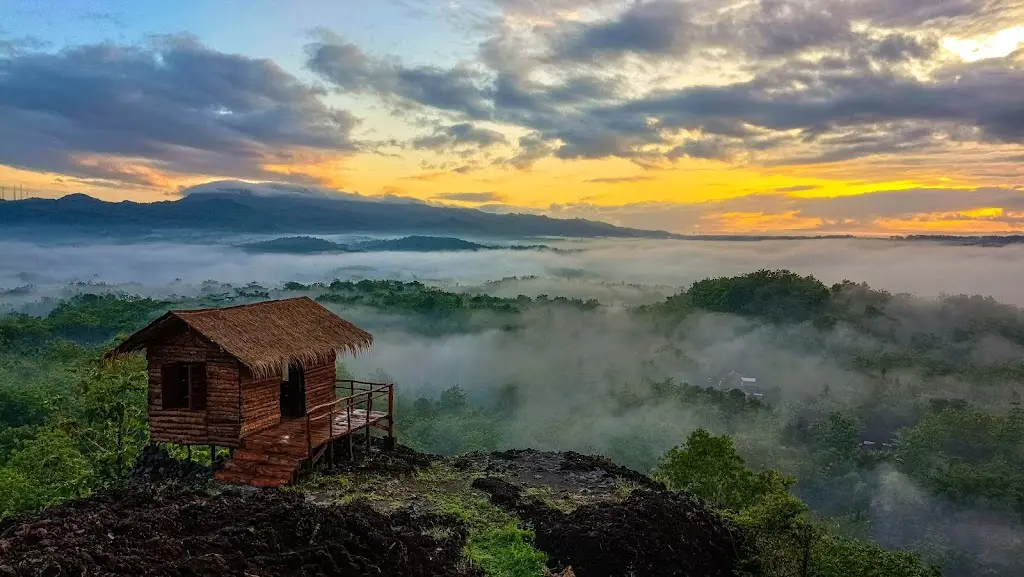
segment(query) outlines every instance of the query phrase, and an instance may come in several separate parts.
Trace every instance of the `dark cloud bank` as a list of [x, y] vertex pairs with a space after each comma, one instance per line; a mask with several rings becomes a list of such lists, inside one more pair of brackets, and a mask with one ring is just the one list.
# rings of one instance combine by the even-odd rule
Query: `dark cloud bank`
[[[254, 178], [270, 176], [261, 166], [269, 162], [289, 162], [289, 151], [308, 149], [344, 152], [357, 148], [350, 134], [357, 121], [349, 112], [333, 108], [321, 101], [322, 92], [302, 83], [271, 61], [217, 52], [186, 36], [165, 36], [141, 45], [104, 44], [70, 47], [57, 52], [22, 52], [0, 60], [0, 163], [23, 169], [55, 172], [84, 178], [107, 179], [136, 184], [152, 184], [145, 169], [176, 173], [223, 174]], [[99, 162], [89, 162], [89, 155], [109, 157]]]
[[[649, 168], [683, 157], [773, 164], [830, 162], [883, 154], [949, 150], [955, 143], [1014, 144], [1024, 143], [1024, 113], [1018, 95], [1024, 92], [1023, 51], [968, 64], [952, 59], [940, 48], [940, 38], [996, 30], [1020, 21], [1020, 6], [1002, 1], [899, 2], [828, 0], [761, 0], [736, 6], [715, 0], [654, 0], [627, 5], [599, 1], [567, 0], [554, 4], [495, 0], [504, 17], [489, 20], [489, 37], [471, 59], [456, 67], [413, 66], [370, 53], [324, 30], [307, 47], [306, 67], [332, 91], [376, 97], [397, 111], [428, 112], [435, 126], [408, 144], [426, 150], [507, 148], [504, 134], [478, 124], [487, 121], [519, 132], [511, 153], [489, 159], [500, 165], [524, 169], [540, 158], [627, 158]], [[153, 172], [266, 178], [265, 164], [290, 162], [309, 153], [342, 154], [386, 144], [356, 141], [352, 134], [359, 121], [350, 113], [326, 104], [324, 89], [298, 79], [271, 61], [218, 52], [187, 36], [162, 36], [137, 45], [105, 44], [69, 47], [55, 52], [22, 40], [4, 39], [0, 65], [0, 164], [136, 184], [158, 184]], [[731, 76], [676, 88], [668, 81], [690, 73], [672, 68], [700, 62], [715, 64], [706, 73], [726, 72]], [[560, 18], [560, 12], [583, 9], [600, 15], [586, 20]], [[516, 23], [526, 14], [544, 23], [527, 28]]]
[[[1024, 118], [1016, 95], [1024, 90], [1020, 52], [969, 64], [942, 58], [939, 40], [944, 34], [974, 32], [982, 20], [993, 27], [1008, 26], [1020, 13], [1015, 4], [996, 2], [905, 3], [765, 0], [725, 9], [725, 3], [652, 0], [592, 21], [553, 20], [522, 38], [506, 25], [482, 47], [479, 65], [460, 68], [413, 67], [382, 61], [335, 37], [310, 45], [308, 67], [341, 90], [368, 92], [442, 112], [464, 121], [495, 121], [535, 131], [534, 141], [520, 149], [529, 156], [540, 144], [560, 158], [623, 157], [645, 162], [686, 157], [719, 160], [792, 148], [807, 149], [803, 155], [788, 153], [775, 162], [833, 162], [871, 155], [937, 149], [952, 139], [1014, 144], [1024, 142]], [[654, 87], [641, 94], [623, 78], [623, 61], [640, 59], [648, 64], [711, 57], [750, 77], [721, 85], [699, 85], [676, 89]], [[527, 10], [528, 4], [502, 3], [509, 10]], [[699, 133], [679, 142], [681, 130]], [[553, 80], [538, 82], [536, 73], [542, 71]], [[577, 9], [603, 4], [575, 2]]]

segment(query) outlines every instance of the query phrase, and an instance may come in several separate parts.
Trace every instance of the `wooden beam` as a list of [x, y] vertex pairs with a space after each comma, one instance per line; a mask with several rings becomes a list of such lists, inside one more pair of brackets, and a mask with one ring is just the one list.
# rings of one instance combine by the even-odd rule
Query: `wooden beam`
[[373, 400], [371, 395], [367, 395], [366, 427], [366, 457], [369, 458], [371, 453], [371, 432], [370, 419], [372, 414]]

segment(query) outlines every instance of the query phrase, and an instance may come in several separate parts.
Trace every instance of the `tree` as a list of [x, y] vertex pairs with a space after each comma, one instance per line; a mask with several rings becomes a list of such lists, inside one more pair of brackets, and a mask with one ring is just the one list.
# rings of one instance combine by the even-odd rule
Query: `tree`
[[465, 409], [467, 405], [467, 394], [459, 385], [455, 385], [441, 392], [438, 406], [441, 411], [450, 412], [456, 412]]
[[[748, 469], [728, 436], [715, 436], [702, 428], [689, 435], [685, 446], [672, 448], [662, 459], [652, 475], [671, 489], [689, 492], [703, 499], [739, 524], [752, 542], [765, 576], [835, 577], [938, 577], [937, 569], [924, 565], [916, 554], [888, 551], [878, 546], [830, 535], [824, 525], [815, 523], [808, 518], [806, 505], [788, 492], [795, 479], [770, 470], [756, 472]], [[837, 418], [831, 422], [830, 430], [839, 431], [834, 438], [847, 444], [848, 424]]]
[[707, 310], [760, 318], [772, 322], [800, 322], [812, 319], [826, 310], [831, 296], [828, 287], [812, 276], [802, 277], [788, 270], [760, 271], [736, 277], [708, 279], [695, 282], [688, 291], [693, 306]]
[[1024, 423], [1019, 422], [1017, 413], [998, 415], [974, 408], [958, 409], [947, 408], [929, 414], [918, 424], [904, 431], [900, 436], [898, 454], [901, 464], [901, 470], [926, 487], [958, 503], [969, 504], [979, 501], [1010, 507], [1024, 515], [1024, 448]]
[[810, 430], [815, 449], [814, 459], [819, 469], [818, 473], [827, 477], [835, 477], [843, 474], [856, 466], [855, 460], [859, 448], [860, 432], [857, 422], [850, 418], [838, 412], [832, 412], [825, 421], [815, 423]]
[[70, 499], [88, 495], [92, 486], [93, 472], [88, 461], [81, 453], [73, 440], [60, 428], [50, 428], [44, 430], [33, 439], [24, 443], [18, 450], [14, 451], [5, 466], [0, 469], [0, 517], [26, 511], [37, 510]]
[[809, 566], [808, 577], [851, 577], [855, 576], [878, 577], [886, 576], [899, 577], [942, 577], [939, 569], [932, 565], [924, 564], [918, 555], [899, 551], [890, 551], [873, 544], [831, 535], [825, 535], [816, 541], [812, 550], [812, 562]]
[[72, 417], [68, 424], [83, 451], [93, 463], [100, 482], [104, 484], [119, 483], [126, 476], [134, 462], [135, 457], [148, 440], [147, 413], [147, 400], [148, 380], [145, 368], [145, 359], [137, 354], [129, 357], [108, 362], [98, 363], [92, 372], [80, 385], [77, 397], [71, 408]]
[[689, 436], [685, 445], [672, 448], [661, 460], [651, 476], [664, 483], [671, 490], [688, 492], [700, 497], [716, 508], [736, 513], [760, 504], [769, 497], [785, 495], [795, 479], [770, 470], [755, 472], [747, 468], [743, 460], [736, 452], [732, 438], [724, 435], [715, 436], [705, 429], [698, 429]]

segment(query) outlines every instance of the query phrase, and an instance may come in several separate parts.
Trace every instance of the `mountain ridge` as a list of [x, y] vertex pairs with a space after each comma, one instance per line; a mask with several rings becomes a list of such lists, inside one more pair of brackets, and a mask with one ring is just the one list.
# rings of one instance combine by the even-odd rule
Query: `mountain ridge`
[[324, 196], [259, 194], [234, 187], [187, 195], [177, 200], [148, 203], [103, 201], [80, 193], [56, 199], [33, 198], [0, 203], [0, 225], [12, 232], [15, 227], [53, 227], [70, 231], [129, 235], [157, 230], [197, 230], [242, 233], [321, 234], [355, 233], [458, 234], [506, 238], [552, 236], [589, 238], [683, 238], [670, 232], [620, 227], [607, 223], [582, 219], [561, 219], [541, 215], [489, 213], [474, 209], [387, 200], [373, 200], [352, 195], [333, 197]]
[[249, 253], [296, 254], [325, 254], [379, 252], [391, 251], [404, 252], [437, 252], [503, 250], [543, 250], [557, 252], [569, 252], [564, 249], [555, 249], [545, 245], [501, 245], [481, 244], [453, 237], [429, 236], [410, 236], [394, 239], [367, 240], [345, 243], [333, 242], [322, 238], [306, 236], [292, 236], [241, 244], [237, 247]]

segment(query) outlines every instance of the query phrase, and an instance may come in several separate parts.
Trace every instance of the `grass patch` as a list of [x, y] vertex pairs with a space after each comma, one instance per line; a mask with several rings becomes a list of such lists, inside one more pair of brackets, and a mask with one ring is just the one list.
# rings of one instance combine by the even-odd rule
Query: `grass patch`
[[378, 511], [389, 512], [402, 508], [410, 504], [412, 496], [402, 478], [377, 475], [334, 475], [317, 472], [295, 489], [316, 500], [346, 504], [358, 500], [366, 501]]
[[479, 532], [471, 532], [469, 541], [466, 546], [466, 554], [473, 563], [483, 569], [488, 576], [499, 577], [535, 577], [543, 575], [546, 564], [547, 556], [533, 546], [534, 533], [521, 528], [515, 520], [510, 520], [503, 525], [495, 527], [489, 527]]
[[433, 511], [454, 516], [465, 522], [468, 529], [468, 539], [463, 551], [467, 562], [483, 570], [488, 577], [538, 577], [544, 574], [547, 556], [533, 546], [534, 534], [516, 518], [491, 503], [485, 494], [472, 488], [470, 483], [482, 473], [456, 469], [446, 462], [439, 462], [410, 475], [393, 476], [359, 473], [334, 475], [315, 473], [296, 489], [317, 500], [344, 503], [363, 499], [376, 509], [386, 512], [396, 510], [415, 503], [426, 504]]
[[639, 484], [631, 481], [620, 481], [616, 486], [616, 496], [623, 501], [627, 499], [632, 493], [636, 489], [640, 488]]
[[524, 488], [522, 492], [524, 496], [536, 498], [548, 507], [566, 513], [571, 513], [583, 505], [608, 502], [620, 502], [626, 500], [635, 489], [639, 488], [638, 484], [631, 482], [621, 482], [615, 486], [614, 492], [602, 493], [580, 493], [558, 489], [548, 486], [536, 486]]
[[521, 492], [524, 496], [537, 498], [548, 507], [566, 513], [570, 513], [582, 505], [594, 502], [594, 498], [591, 496], [579, 495], [574, 493], [560, 492], [546, 486], [544, 487], [530, 487], [526, 488]]
[[468, 526], [469, 537], [465, 547], [465, 554], [474, 566], [481, 568], [489, 577], [537, 577], [544, 574], [547, 556], [533, 546], [534, 533], [523, 527], [519, 520], [490, 503], [488, 499], [480, 494], [469, 495], [453, 495], [445, 497], [437, 503], [438, 511], [461, 518]]

